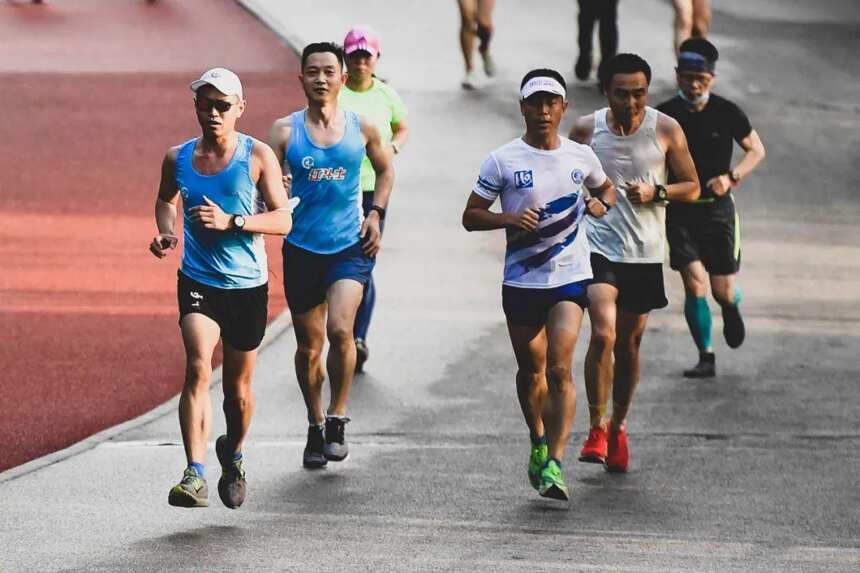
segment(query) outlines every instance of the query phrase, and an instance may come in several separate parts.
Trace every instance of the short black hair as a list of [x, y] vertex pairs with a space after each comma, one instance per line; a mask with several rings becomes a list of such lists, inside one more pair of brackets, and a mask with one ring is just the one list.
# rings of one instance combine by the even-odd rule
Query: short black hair
[[530, 79], [537, 77], [548, 77], [557, 80], [566, 91], [567, 88], [566, 83], [562, 75], [556, 70], [545, 68], [538, 69], [534, 69], [525, 74], [521, 82], [520, 90], [521, 90]]
[[343, 48], [338, 44], [334, 42], [327, 42], [317, 42], [309, 44], [303, 49], [301, 57], [301, 69], [304, 70], [308, 57], [315, 53], [333, 53], [337, 58], [342, 70], [344, 67], [344, 55]]
[[615, 74], [630, 74], [641, 72], [645, 75], [647, 83], [650, 85], [651, 77], [651, 69], [648, 63], [638, 55], [630, 53], [620, 53], [607, 60], [601, 62], [598, 71], [598, 77], [601, 88], [605, 91]]
[[679, 52], [690, 52], [698, 54], [702, 56], [712, 63], [715, 63], [719, 57], [719, 53], [716, 47], [710, 42], [703, 38], [690, 38], [681, 43], [679, 48]]

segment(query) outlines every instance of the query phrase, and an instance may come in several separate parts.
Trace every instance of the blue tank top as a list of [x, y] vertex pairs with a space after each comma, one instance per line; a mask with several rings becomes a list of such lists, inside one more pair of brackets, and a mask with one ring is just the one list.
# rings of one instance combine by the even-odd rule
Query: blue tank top
[[192, 157], [199, 139], [192, 139], [183, 144], [177, 156], [175, 174], [176, 184], [182, 196], [184, 223], [184, 249], [181, 272], [193, 280], [214, 287], [228, 289], [257, 287], [266, 283], [268, 276], [267, 258], [263, 239], [260, 234], [248, 233], [237, 233], [205, 229], [201, 224], [190, 220], [188, 210], [192, 207], [205, 204], [204, 195], [219, 206], [225, 213], [251, 215], [262, 212], [260, 196], [250, 172], [250, 158], [254, 142], [253, 138], [240, 133], [237, 146], [231, 161], [218, 174], [204, 175], [196, 171], [192, 164]]
[[284, 162], [284, 170], [292, 174], [292, 195], [300, 197], [301, 201], [293, 213], [293, 227], [286, 240], [298, 247], [320, 254], [331, 254], [344, 250], [359, 241], [362, 221], [360, 179], [360, 167], [365, 154], [365, 146], [361, 132], [359, 115], [345, 110], [346, 125], [344, 136], [338, 143], [327, 147], [318, 146], [310, 138], [305, 127], [306, 109], [292, 114], [292, 128], [289, 145]]

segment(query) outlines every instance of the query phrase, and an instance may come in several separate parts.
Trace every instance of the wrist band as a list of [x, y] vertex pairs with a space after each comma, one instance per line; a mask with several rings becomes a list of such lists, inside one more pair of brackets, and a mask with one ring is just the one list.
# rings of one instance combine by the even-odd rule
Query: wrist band
[[380, 220], [384, 220], [385, 218], [386, 213], [386, 209], [378, 205], [375, 204], [370, 207], [369, 211], [374, 211], [378, 213]]

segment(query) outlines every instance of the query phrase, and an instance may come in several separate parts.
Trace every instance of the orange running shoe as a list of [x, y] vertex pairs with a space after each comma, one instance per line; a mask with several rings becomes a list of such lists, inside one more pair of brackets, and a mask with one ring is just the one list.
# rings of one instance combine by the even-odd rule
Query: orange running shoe
[[628, 469], [629, 459], [628, 436], [627, 438], [626, 428], [618, 428], [610, 427], [608, 439], [608, 452], [606, 460], [606, 470], [612, 473], [626, 473]]
[[606, 464], [608, 445], [608, 433], [606, 429], [600, 426], [592, 427], [580, 453], [579, 461], [591, 463]]

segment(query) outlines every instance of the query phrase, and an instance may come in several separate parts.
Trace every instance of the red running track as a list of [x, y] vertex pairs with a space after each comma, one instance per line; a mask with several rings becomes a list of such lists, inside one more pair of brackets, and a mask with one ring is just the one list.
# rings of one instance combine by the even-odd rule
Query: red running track
[[[99, 431], [142, 414], [175, 395], [181, 388], [185, 360], [176, 321], [175, 282], [180, 253], [159, 262], [146, 249], [155, 229], [153, 211], [161, 161], [167, 148], [198, 134], [188, 83], [209, 67], [227, 66], [242, 77], [249, 106], [239, 125], [241, 130], [263, 140], [272, 120], [304, 105], [297, 80], [298, 59], [274, 34], [230, 0], [165, 0], [152, 4], [137, 0], [54, 0], [46, 5], [0, 2], [0, 83], [3, 87], [3, 117], [0, 124], [0, 471], [68, 446]], [[284, 309], [278, 238], [270, 239], [270, 318]]]

